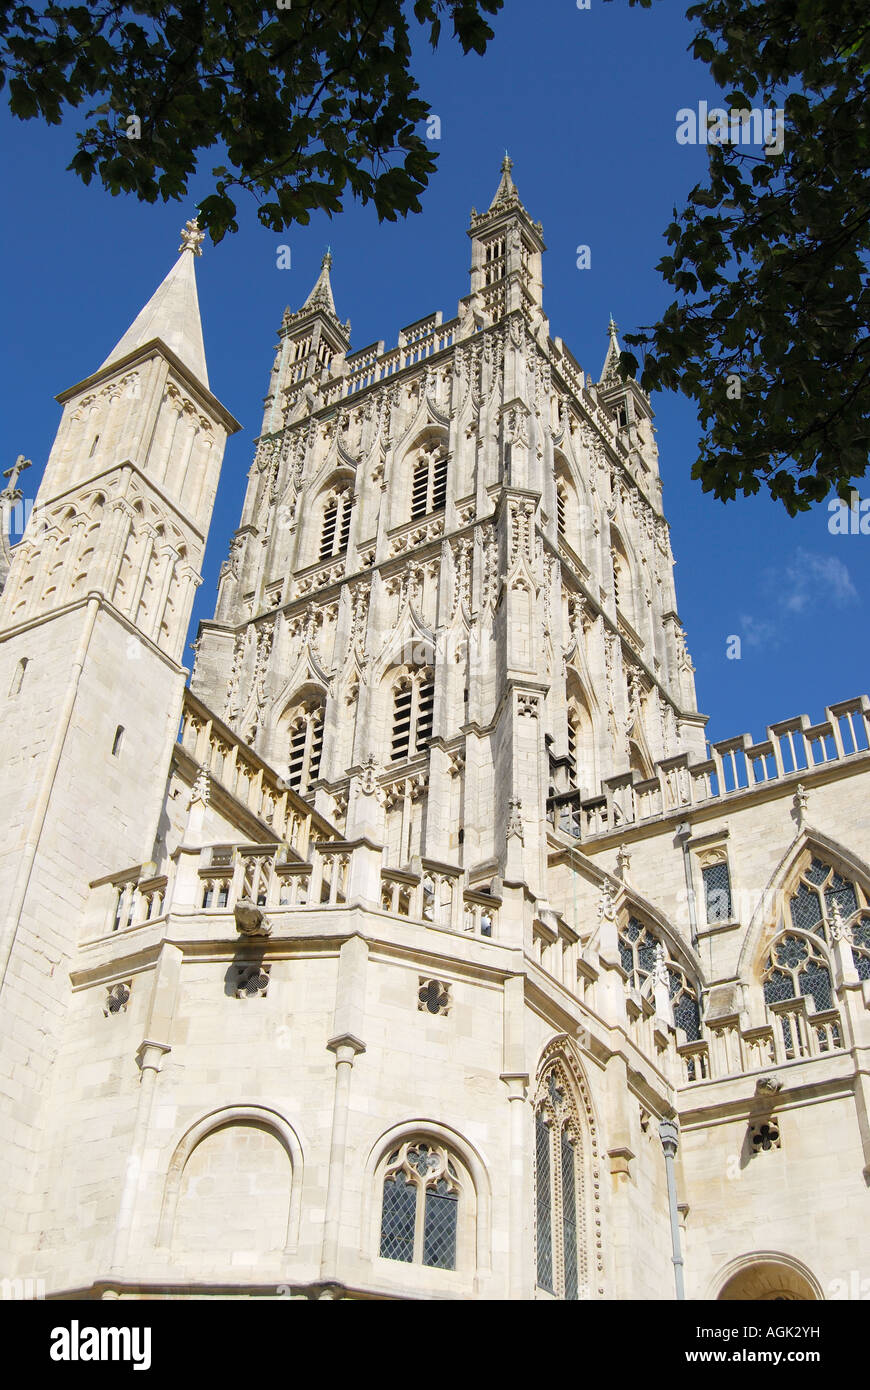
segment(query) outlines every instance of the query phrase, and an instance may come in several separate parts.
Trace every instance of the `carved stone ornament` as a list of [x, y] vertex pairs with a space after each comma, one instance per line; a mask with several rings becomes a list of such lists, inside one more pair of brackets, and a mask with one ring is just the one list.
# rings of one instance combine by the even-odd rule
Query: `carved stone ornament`
[[234, 913], [237, 929], [241, 935], [252, 937], [267, 937], [271, 935], [272, 928], [261, 907], [247, 899], [241, 899], [235, 904]]

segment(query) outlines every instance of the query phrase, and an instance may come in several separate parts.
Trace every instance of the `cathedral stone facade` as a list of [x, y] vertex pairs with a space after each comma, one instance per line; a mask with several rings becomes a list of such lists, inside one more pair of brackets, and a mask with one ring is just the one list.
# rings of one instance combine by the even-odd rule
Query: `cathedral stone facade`
[[[188, 223], [174, 268], [99, 370], [58, 397], [64, 412], [23, 541], [0, 552], [1, 896], [0, 1118], [5, 1189], [2, 1276], [51, 1296], [498, 1299], [832, 1298], [870, 1296], [870, 701], [864, 697], [709, 745], [676, 601], [650, 402], [619, 375], [615, 324], [597, 383], [551, 333], [542, 302], [543, 229], [524, 210], [507, 159], [490, 209], [471, 215], [471, 286], [449, 322], [436, 312], [357, 352], [333, 302], [329, 255], [305, 304], [284, 314], [240, 524], [221, 572], [214, 618], [200, 624], [191, 681], [181, 662], [227, 435], [239, 427], [208, 387], [194, 273], [202, 233]], [[2, 497], [6, 510], [21, 499], [19, 460]]]

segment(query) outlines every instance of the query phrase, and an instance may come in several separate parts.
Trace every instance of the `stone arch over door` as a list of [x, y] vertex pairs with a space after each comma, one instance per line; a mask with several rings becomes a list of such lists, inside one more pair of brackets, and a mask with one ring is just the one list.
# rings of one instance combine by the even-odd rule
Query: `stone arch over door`
[[[242, 1104], [223, 1108], [210, 1113], [191, 1126], [176, 1146], [167, 1173], [157, 1239], [158, 1248], [170, 1249], [176, 1237], [181, 1199], [196, 1196], [193, 1181], [207, 1176], [210, 1157], [203, 1146], [216, 1139], [218, 1148], [227, 1151], [217, 1154], [218, 1161], [250, 1147], [253, 1164], [247, 1176], [257, 1177], [257, 1144], [268, 1155], [268, 1170], [276, 1181], [271, 1184], [276, 1216], [281, 1207], [281, 1228], [275, 1232], [274, 1251], [293, 1250], [298, 1242], [301, 1213], [302, 1149], [295, 1131], [278, 1112], [261, 1106]], [[239, 1170], [237, 1166], [230, 1187], [233, 1201], [263, 1204], [267, 1196], [257, 1192], [257, 1182], [251, 1184], [252, 1191], [246, 1194], [239, 1181]], [[218, 1162], [215, 1169], [219, 1180], [214, 1186], [220, 1191], [220, 1169], [228, 1171], [227, 1164]], [[280, 1185], [286, 1169], [286, 1202], [281, 1201]], [[192, 1172], [191, 1165], [204, 1160], [203, 1172]]]
[[812, 1272], [800, 1261], [782, 1252], [753, 1252], [731, 1261], [715, 1278], [709, 1295], [717, 1301], [822, 1301], [824, 1297], [821, 1287]]

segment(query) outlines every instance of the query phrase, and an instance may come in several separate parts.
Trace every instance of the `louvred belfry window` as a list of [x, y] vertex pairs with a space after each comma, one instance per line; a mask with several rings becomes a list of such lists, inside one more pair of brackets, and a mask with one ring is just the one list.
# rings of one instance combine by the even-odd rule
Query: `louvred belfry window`
[[349, 485], [328, 495], [324, 506], [320, 545], [320, 560], [326, 559], [344, 552], [349, 542], [350, 524], [353, 499]]
[[572, 711], [569, 711], [567, 726], [567, 747], [569, 763], [569, 774], [571, 785], [576, 786], [578, 782], [579, 772], [577, 749], [577, 722]]
[[440, 443], [426, 448], [417, 459], [414, 465], [412, 479], [411, 519], [416, 520], [443, 509], [446, 503], [447, 479], [447, 458]]
[[323, 741], [323, 723], [324, 711], [322, 703], [315, 703], [302, 707], [290, 724], [288, 785], [297, 792], [305, 792], [318, 779]]
[[394, 686], [393, 726], [391, 748], [391, 761], [396, 762], [411, 758], [425, 750], [432, 736], [434, 701], [434, 680], [431, 668], [425, 668], [421, 671], [402, 675]]
[[565, 485], [561, 481], [557, 483], [556, 492], [557, 524], [558, 533], [560, 537], [565, 537], [566, 531], [567, 507], [567, 495]]

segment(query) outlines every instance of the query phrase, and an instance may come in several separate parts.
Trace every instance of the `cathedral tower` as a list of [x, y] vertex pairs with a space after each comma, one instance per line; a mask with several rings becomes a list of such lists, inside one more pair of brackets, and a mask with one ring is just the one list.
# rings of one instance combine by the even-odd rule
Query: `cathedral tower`
[[[330, 284], [330, 255], [302, 309], [284, 316], [240, 527], [222, 572], [216, 618], [201, 627], [192, 689], [347, 833], [373, 835], [397, 871], [422, 858], [452, 866], [469, 890], [510, 878], [545, 902], [545, 818], [575, 816], [609, 778], [612, 820], [633, 781], [650, 777], [656, 760], [704, 750], [703, 727], [674, 597], [672, 566], [649, 403], [635, 383], [621, 382], [614, 325], [600, 384], [585, 376], [559, 338], [552, 340], [542, 306], [543, 233], [521, 203], [507, 157], [489, 210], [471, 215], [471, 289], [448, 324], [437, 313], [404, 327], [392, 352], [381, 342], [351, 353]], [[363, 767], [376, 776], [383, 794], [377, 811], [356, 792]]]
[[[3, 1118], [12, 1146], [8, 1203], [14, 1218], [26, 1223], [27, 1205], [20, 1192], [32, 1167], [41, 1087], [55, 1054], [66, 996], [64, 987], [90, 882], [118, 865], [148, 862], [154, 852], [169, 756], [176, 736], [186, 675], [181, 662], [226, 440], [239, 426], [209, 390], [193, 266], [203, 234], [189, 221], [175, 266], [97, 371], [57, 397], [64, 410], [25, 535], [11, 553], [0, 606], [0, 687], [4, 700], [4, 754], [0, 783], [0, 854], [2, 1046], [13, 1067]], [[6, 492], [14, 501], [17, 473]]]
[[[621, 375], [615, 323], [597, 382], [551, 332], [542, 306], [542, 231], [522, 206], [507, 158], [492, 205], [471, 220], [471, 283], [450, 320], [435, 312], [354, 353], [334, 302], [329, 252], [306, 303], [283, 318], [239, 528], [221, 573], [214, 620], [201, 623], [190, 691], [180, 661], [226, 434], [236, 426], [207, 388], [192, 268], [198, 233], [189, 227], [181, 260], [97, 374], [63, 396], [64, 417], [24, 542], [1, 556], [0, 679], [6, 682], [1, 901], [7, 914], [0, 1030], [0, 1160], [7, 1182], [4, 1270], [62, 1296], [523, 1299], [822, 1297], [862, 1267], [870, 1153], [870, 699], [862, 697], [707, 746], [676, 600], [649, 400]], [[19, 458], [0, 501], [14, 506], [25, 461]]]

